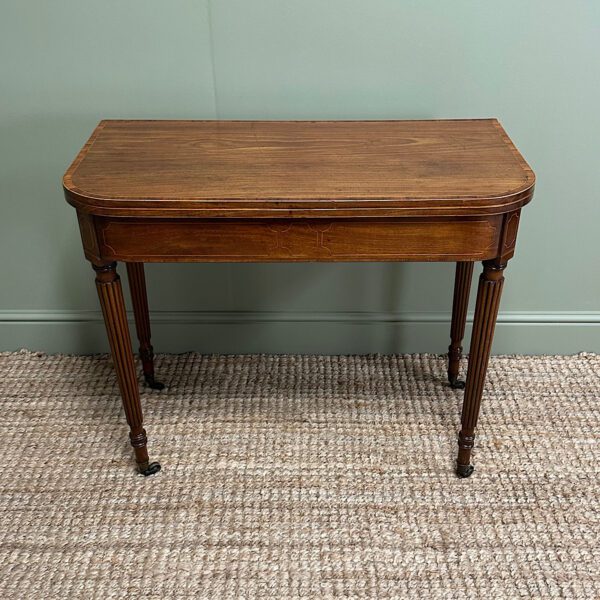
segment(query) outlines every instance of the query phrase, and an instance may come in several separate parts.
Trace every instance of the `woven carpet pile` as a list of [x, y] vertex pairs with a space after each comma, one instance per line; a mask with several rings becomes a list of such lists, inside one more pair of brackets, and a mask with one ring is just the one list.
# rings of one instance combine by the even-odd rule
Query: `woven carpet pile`
[[600, 598], [600, 356], [498, 357], [491, 359], [474, 456], [475, 472], [471, 479], [459, 480], [453, 473], [462, 392], [445, 384], [445, 357], [432, 355], [308, 356], [246, 356], [158, 355], [156, 373], [168, 386], [160, 392], [141, 387], [151, 459], [161, 461], [164, 470], [148, 479], [136, 474], [113, 368], [107, 356], [62, 356], [25, 352], [0, 354], [0, 598], [275, 598], [487, 598]]

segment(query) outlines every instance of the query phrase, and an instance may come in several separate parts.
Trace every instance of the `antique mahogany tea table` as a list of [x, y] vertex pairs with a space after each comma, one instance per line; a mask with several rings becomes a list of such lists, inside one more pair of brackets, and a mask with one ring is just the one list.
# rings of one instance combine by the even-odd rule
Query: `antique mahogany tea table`
[[[471, 456], [506, 265], [514, 253], [521, 208], [532, 199], [535, 176], [496, 119], [473, 120], [383, 121], [180, 121], [107, 120], [100, 123], [65, 174], [63, 184], [66, 200], [76, 208], [85, 257], [91, 261], [138, 470], [146, 476], [159, 471], [160, 465], [149, 460], [138, 385], [117, 261], [126, 262], [145, 381], [155, 390], [164, 386], [155, 379], [143, 263], [150, 262], [385, 261], [451, 261], [456, 263], [448, 368], [450, 386], [465, 389], [458, 445], [457, 474], [463, 478], [472, 474]], [[465, 385], [458, 378], [473, 264], [482, 260]]]

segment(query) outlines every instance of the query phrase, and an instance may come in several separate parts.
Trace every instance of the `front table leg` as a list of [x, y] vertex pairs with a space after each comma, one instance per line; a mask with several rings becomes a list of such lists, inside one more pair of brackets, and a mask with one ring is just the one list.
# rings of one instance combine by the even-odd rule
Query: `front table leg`
[[461, 428], [458, 441], [459, 449], [457, 463], [457, 474], [461, 477], [469, 477], [474, 469], [470, 462], [475, 436], [474, 431], [477, 424], [485, 378], [504, 279], [503, 274], [506, 264], [495, 260], [483, 261], [484, 269], [479, 279], [475, 314], [470, 349], [466, 384], [461, 421]]
[[130, 432], [129, 436], [134, 450], [139, 472], [146, 476], [156, 473], [161, 468], [158, 462], [150, 463], [147, 450], [147, 441], [146, 432], [143, 427], [143, 417], [131, 344], [120, 278], [116, 271], [116, 261], [108, 264], [92, 265], [96, 273], [96, 284], [122, 399], [127, 421], [130, 427]]

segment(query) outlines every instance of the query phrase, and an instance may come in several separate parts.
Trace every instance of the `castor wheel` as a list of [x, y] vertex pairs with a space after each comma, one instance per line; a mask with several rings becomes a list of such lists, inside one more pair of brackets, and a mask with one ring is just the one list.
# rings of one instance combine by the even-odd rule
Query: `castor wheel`
[[144, 466], [139, 466], [138, 470], [140, 474], [144, 475], [146, 477], [155, 474], [161, 470], [161, 465], [157, 462], [152, 462]]
[[474, 470], [474, 466], [469, 464], [470, 465], [465, 465], [457, 464], [456, 473], [458, 477], [463, 478], [467, 478], [471, 476]]
[[465, 381], [455, 378], [449, 380], [450, 386], [453, 389], [464, 389], [466, 384], [465, 385]]
[[161, 382], [156, 380], [153, 375], [145, 375], [144, 377], [147, 385], [152, 389], [159, 390], [161, 390], [165, 388], [165, 384]]

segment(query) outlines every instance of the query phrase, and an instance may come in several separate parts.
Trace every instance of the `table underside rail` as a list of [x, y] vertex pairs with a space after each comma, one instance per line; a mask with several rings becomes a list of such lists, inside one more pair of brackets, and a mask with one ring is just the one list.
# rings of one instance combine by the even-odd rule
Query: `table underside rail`
[[[204, 219], [108, 218], [79, 213], [79, 220], [84, 249], [88, 259], [98, 261], [179, 262], [244, 262], [299, 261], [476, 261], [494, 258], [504, 253], [506, 242], [516, 236], [518, 210], [509, 222], [507, 215], [449, 218], [313, 219]], [[514, 235], [507, 229], [514, 229]]]

